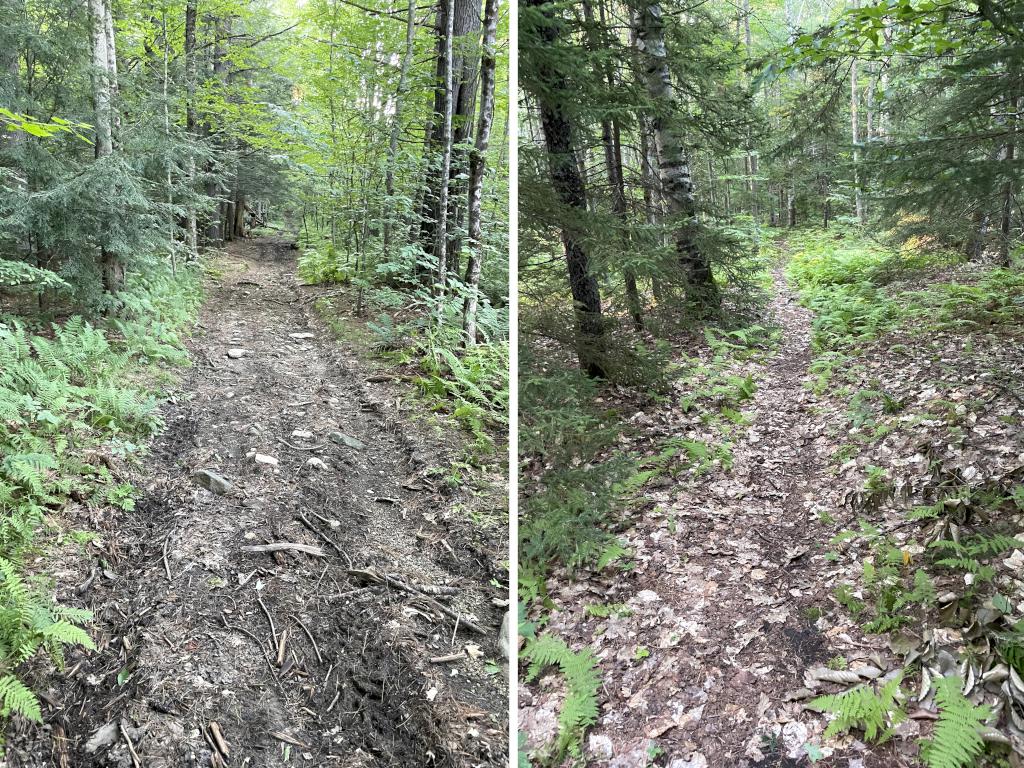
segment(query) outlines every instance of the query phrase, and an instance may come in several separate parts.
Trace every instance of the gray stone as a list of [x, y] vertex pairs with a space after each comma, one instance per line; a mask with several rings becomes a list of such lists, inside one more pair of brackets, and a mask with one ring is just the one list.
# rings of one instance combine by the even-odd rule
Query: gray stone
[[328, 437], [338, 444], [347, 446], [356, 450], [361, 450], [365, 448], [365, 444], [353, 437], [340, 432], [331, 432]]
[[115, 723], [111, 722], [99, 728], [85, 744], [86, 751], [91, 754], [114, 743], [118, 737], [118, 728]]
[[203, 487], [212, 492], [219, 495], [223, 495], [231, 491], [233, 487], [231, 483], [219, 475], [209, 470], [199, 470], [193, 474], [193, 480]]
[[591, 734], [588, 739], [588, 752], [594, 757], [600, 759], [608, 760], [612, 758], [614, 754], [614, 748], [610, 737], [603, 735]]
[[231, 359], [239, 359], [246, 355], [247, 350], [240, 348], [232, 348], [227, 351], [227, 357]]

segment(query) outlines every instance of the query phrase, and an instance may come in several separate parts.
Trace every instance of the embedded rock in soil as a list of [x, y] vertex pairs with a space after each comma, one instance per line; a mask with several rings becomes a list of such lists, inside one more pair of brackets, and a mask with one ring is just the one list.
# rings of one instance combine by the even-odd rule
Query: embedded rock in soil
[[355, 438], [340, 432], [331, 432], [328, 437], [338, 444], [347, 446], [356, 450], [361, 450], [365, 448], [365, 444]]
[[192, 474], [193, 478], [199, 485], [216, 494], [221, 495], [227, 494], [233, 489], [233, 485], [228, 481], [219, 475], [209, 470], [200, 470]]
[[227, 351], [227, 357], [231, 359], [240, 359], [246, 355], [247, 350], [240, 348], [232, 348]]
[[85, 746], [85, 750], [90, 754], [95, 752], [114, 743], [118, 737], [118, 728], [115, 723], [109, 722], [97, 730], [88, 741]]
[[612, 741], [608, 736], [602, 735], [590, 734], [588, 741], [588, 749], [591, 755], [599, 759], [609, 759], [613, 756], [614, 752]]

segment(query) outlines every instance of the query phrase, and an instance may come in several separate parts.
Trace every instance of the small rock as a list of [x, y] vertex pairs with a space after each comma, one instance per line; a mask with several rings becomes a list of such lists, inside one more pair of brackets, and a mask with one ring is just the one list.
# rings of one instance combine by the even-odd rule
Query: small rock
[[85, 746], [86, 751], [91, 754], [114, 743], [118, 737], [118, 728], [115, 723], [111, 722], [99, 728], [87, 742]]
[[330, 439], [339, 444], [358, 450], [365, 448], [365, 444], [352, 436], [339, 432], [332, 432], [328, 435]]
[[798, 721], [790, 721], [783, 726], [782, 731], [782, 740], [788, 756], [792, 759], [797, 759], [803, 755], [803, 747], [808, 738], [808, 730], [806, 726]]
[[306, 465], [311, 468], [321, 470], [325, 470], [328, 468], [326, 463], [321, 459], [317, 457], [311, 457], [306, 461]]
[[637, 600], [643, 603], [653, 603], [661, 600], [660, 596], [652, 590], [642, 590], [635, 595]]
[[292, 437], [303, 439], [312, 439], [314, 435], [311, 431], [296, 429], [291, 434]]
[[696, 752], [685, 758], [679, 758], [672, 760], [669, 764], [669, 768], [708, 768], [708, 762], [702, 753]]
[[300, 333], [293, 333], [289, 334], [289, 337], [295, 340], [304, 340], [316, 338], [314, 334], [310, 332], [302, 332]]
[[614, 753], [614, 748], [610, 737], [603, 735], [591, 734], [588, 739], [588, 751], [593, 757], [606, 760], [611, 759]]
[[257, 463], [277, 467], [280, 461], [275, 457], [258, 453], [255, 453], [254, 459]]
[[214, 493], [219, 495], [223, 495], [231, 491], [233, 487], [231, 483], [219, 475], [209, 470], [200, 470], [192, 474], [193, 480], [201, 486]]
[[247, 354], [247, 350], [240, 348], [232, 348], [227, 351], [227, 357], [231, 359], [240, 359]]

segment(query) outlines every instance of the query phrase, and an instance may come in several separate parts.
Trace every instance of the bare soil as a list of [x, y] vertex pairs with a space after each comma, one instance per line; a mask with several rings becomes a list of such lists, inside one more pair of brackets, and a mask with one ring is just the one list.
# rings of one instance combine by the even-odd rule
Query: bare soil
[[[402, 392], [369, 377], [358, 351], [337, 343], [309, 309], [315, 291], [296, 284], [293, 252], [283, 240], [235, 242], [215, 265], [223, 275], [209, 281], [208, 296], [190, 350], [196, 363], [176, 396], [162, 411], [167, 426], [132, 479], [143, 492], [134, 511], [104, 510], [91, 521], [102, 535], [86, 548], [96, 561], [80, 565], [83, 583], [93, 565], [99, 575], [77, 593], [61, 596], [94, 611], [98, 652], [72, 654], [67, 671], [39, 679], [45, 694], [46, 726], [14, 725], [6, 760], [10, 766], [254, 766], [505, 766], [508, 760], [507, 667], [497, 639], [507, 600], [507, 533], [492, 530], [485, 536], [454, 512], [463, 492], [436, 484], [430, 471], [451, 458], [459, 439], [430, 433], [397, 409]], [[192, 474], [206, 468], [233, 484], [222, 496], [199, 486]], [[244, 548], [275, 543], [302, 544], [320, 551], [255, 552]], [[105, 728], [114, 734], [92, 752], [86, 744]], [[331, 438], [331, 432], [356, 439], [355, 448]], [[255, 453], [277, 459], [277, 465], [257, 462]], [[429, 660], [459, 653], [461, 659], [437, 663]], [[228, 349], [246, 350], [238, 360], [227, 357]]]

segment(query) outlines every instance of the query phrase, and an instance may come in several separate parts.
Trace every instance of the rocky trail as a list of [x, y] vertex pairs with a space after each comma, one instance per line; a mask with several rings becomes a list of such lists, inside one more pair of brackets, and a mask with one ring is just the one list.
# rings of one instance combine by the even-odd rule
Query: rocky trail
[[452, 510], [461, 495], [438, 482], [429, 470], [443, 464], [455, 441], [425, 431], [407, 417], [391, 384], [367, 383], [369, 373], [357, 354], [335, 341], [314, 315], [310, 303], [321, 289], [300, 287], [295, 278], [295, 253], [284, 241], [264, 239], [233, 244], [217, 267], [191, 348], [195, 362], [175, 400], [162, 411], [167, 425], [140, 471], [127, 471], [141, 494], [134, 511], [94, 511], [90, 527], [101, 534], [85, 547], [88, 555], [74, 594], [62, 597], [94, 611], [98, 652], [74, 654], [44, 690], [46, 726], [15, 733], [6, 758], [11, 766], [146, 766], [505, 766], [507, 762], [507, 665], [498, 636], [507, 604], [506, 541], [487, 542]]
[[[835, 530], [819, 522], [818, 511], [843, 509], [848, 489], [827, 466], [835, 447], [829, 428], [835, 417], [807, 386], [812, 314], [799, 304], [778, 267], [768, 320], [782, 331], [778, 346], [767, 356], [745, 362], [737, 373], [753, 375], [758, 391], [741, 409], [749, 424], [730, 428], [732, 466], [685, 479], [663, 478], [645, 488], [642, 513], [619, 538], [629, 550], [630, 568], [548, 581], [554, 605], [548, 629], [577, 647], [589, 645], [598, 659], [603, 680], [600, 719], [583, 744], [587, 766], [698, 768], [716, 767], [774, 768], [809, 765], [806, 743], [819, 743], [825, 719], [803, 708], [811, 696], [806, 675], [841, 654], [852, 669], [884, 669], [885, 640], [863, 635], [856, 625], [829, 624], [819, 618], [841, 571], [821, 555]], [[525, 687], [520, 697], [520, 728], [530, 734], [531, 744], [543, 744], [553, 736], [560, 695], [556, 675]], [[663, 405], [633, 415], [643, 434], [722, 442], [695, 413]], [[856, 745], [852, 752], [815, 754], [818, 766], [866, 767], [911, 765], [887, 748]], [[593, 603], [613, 607], [606, 619], [584, 610]]]

